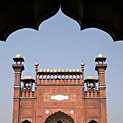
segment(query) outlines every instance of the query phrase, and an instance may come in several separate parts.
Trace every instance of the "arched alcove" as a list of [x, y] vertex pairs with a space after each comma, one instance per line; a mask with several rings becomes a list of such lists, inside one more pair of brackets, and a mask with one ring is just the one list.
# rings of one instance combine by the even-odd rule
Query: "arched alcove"
[[68, 115], [63, 112], [59, 111], [58, 112], [54, 112], [56, 113], [50, 115], [45, 121], [44, 123], [75, 123], [73, 119], [74, 118], [72, 118]]

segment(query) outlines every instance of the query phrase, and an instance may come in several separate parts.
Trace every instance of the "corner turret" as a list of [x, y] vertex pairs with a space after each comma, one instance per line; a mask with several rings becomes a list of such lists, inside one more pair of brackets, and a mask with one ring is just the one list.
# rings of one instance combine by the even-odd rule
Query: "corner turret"
[[14, 60], [15, 64], [12, 64], [12, 66], [15, 72], [14, 87], [14, 91], [13, 106], [13, 123], [15, 123], [19, 122], [19, 116], [20, 108], [19, 110], [20, 104], [20, 100], [19, 102], [21, 95], [21, 74], [24, 69], [24, 65], [21, 63], [25, 61], [24, 60], [21, 56], [20, 54], [17, 54], [15, 58], [12, 59]]
[[106, 60], [105, 56], [104, 58], [102, 54], [99, 54], [97, 58], [96, 57], [95, 62], [97, 62], [96, 67], [95, 65], [95, 69], [98, 73], [99, 82], [100, 96], [105, 97], [106, 96], [105, 91], [105, 71], [107, 67], [107, 64], [104, 63]]

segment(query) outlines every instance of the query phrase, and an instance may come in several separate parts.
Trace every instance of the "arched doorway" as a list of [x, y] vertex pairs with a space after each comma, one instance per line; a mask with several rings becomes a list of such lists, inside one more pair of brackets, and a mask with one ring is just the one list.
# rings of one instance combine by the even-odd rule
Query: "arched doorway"
[[59, 111], [49, 116], [44, 123], [75, 123], [73, 119], [68, 115], [63, 112]]
[[30, 121], [26, 120], [21, 123], [32, 123]]
[[63, 123], [60, 121], [56, 122], [59, 123]]
[[88, 123], [97, 123], [97, 122], [93, 120]]

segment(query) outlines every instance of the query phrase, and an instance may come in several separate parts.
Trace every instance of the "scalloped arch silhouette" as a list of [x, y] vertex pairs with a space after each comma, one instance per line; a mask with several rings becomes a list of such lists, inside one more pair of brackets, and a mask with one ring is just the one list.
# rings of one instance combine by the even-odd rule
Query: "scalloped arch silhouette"
[[19, 29], [26, 28], [30, 28], [38, 30], [39, 25], [44, 21], [49, 18], [56, 14], [59, 10], [61, 7], [61, 11], [66, 15], [78, 22], [81, 28], [81, 30], [88, 28], [94, 28], [94, 27], [102, 30], [110, 34], [112, 37], [114, 41], [121, 40], [123, 40], [123, 18], [122, 14], [123, 8], [123, 4], [122, 0], [116, 1], [118, 0], [113, 0], [113, 2], [110, 1], [112, 0], [107, 1], [103, 0], [22, 0], [18, 1], [14, 0], [1, 0], [0, 3], [0, 10], [1, 8], [0, 15], [0, 40], [1, 40], [5, 41], [10, 34], [15, 31]]
[[65, 112], [57, 111], [59, 112], [55, 112], [55, 113], [50, 115], [45, 121], [44, 123], [57, 123], [61, 122], [62, 123], [75, 123], [72, 117], [64, 113]]

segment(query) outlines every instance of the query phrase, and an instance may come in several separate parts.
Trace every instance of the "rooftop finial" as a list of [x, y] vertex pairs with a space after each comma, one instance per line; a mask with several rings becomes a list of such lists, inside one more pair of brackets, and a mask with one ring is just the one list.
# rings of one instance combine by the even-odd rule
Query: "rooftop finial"
[[39, 64], [37, 60], [35, 63], [35, 66], [38, 66]]
[[85, 64], [83, 61], [82, 59], [81, 66], [84, 66]]

